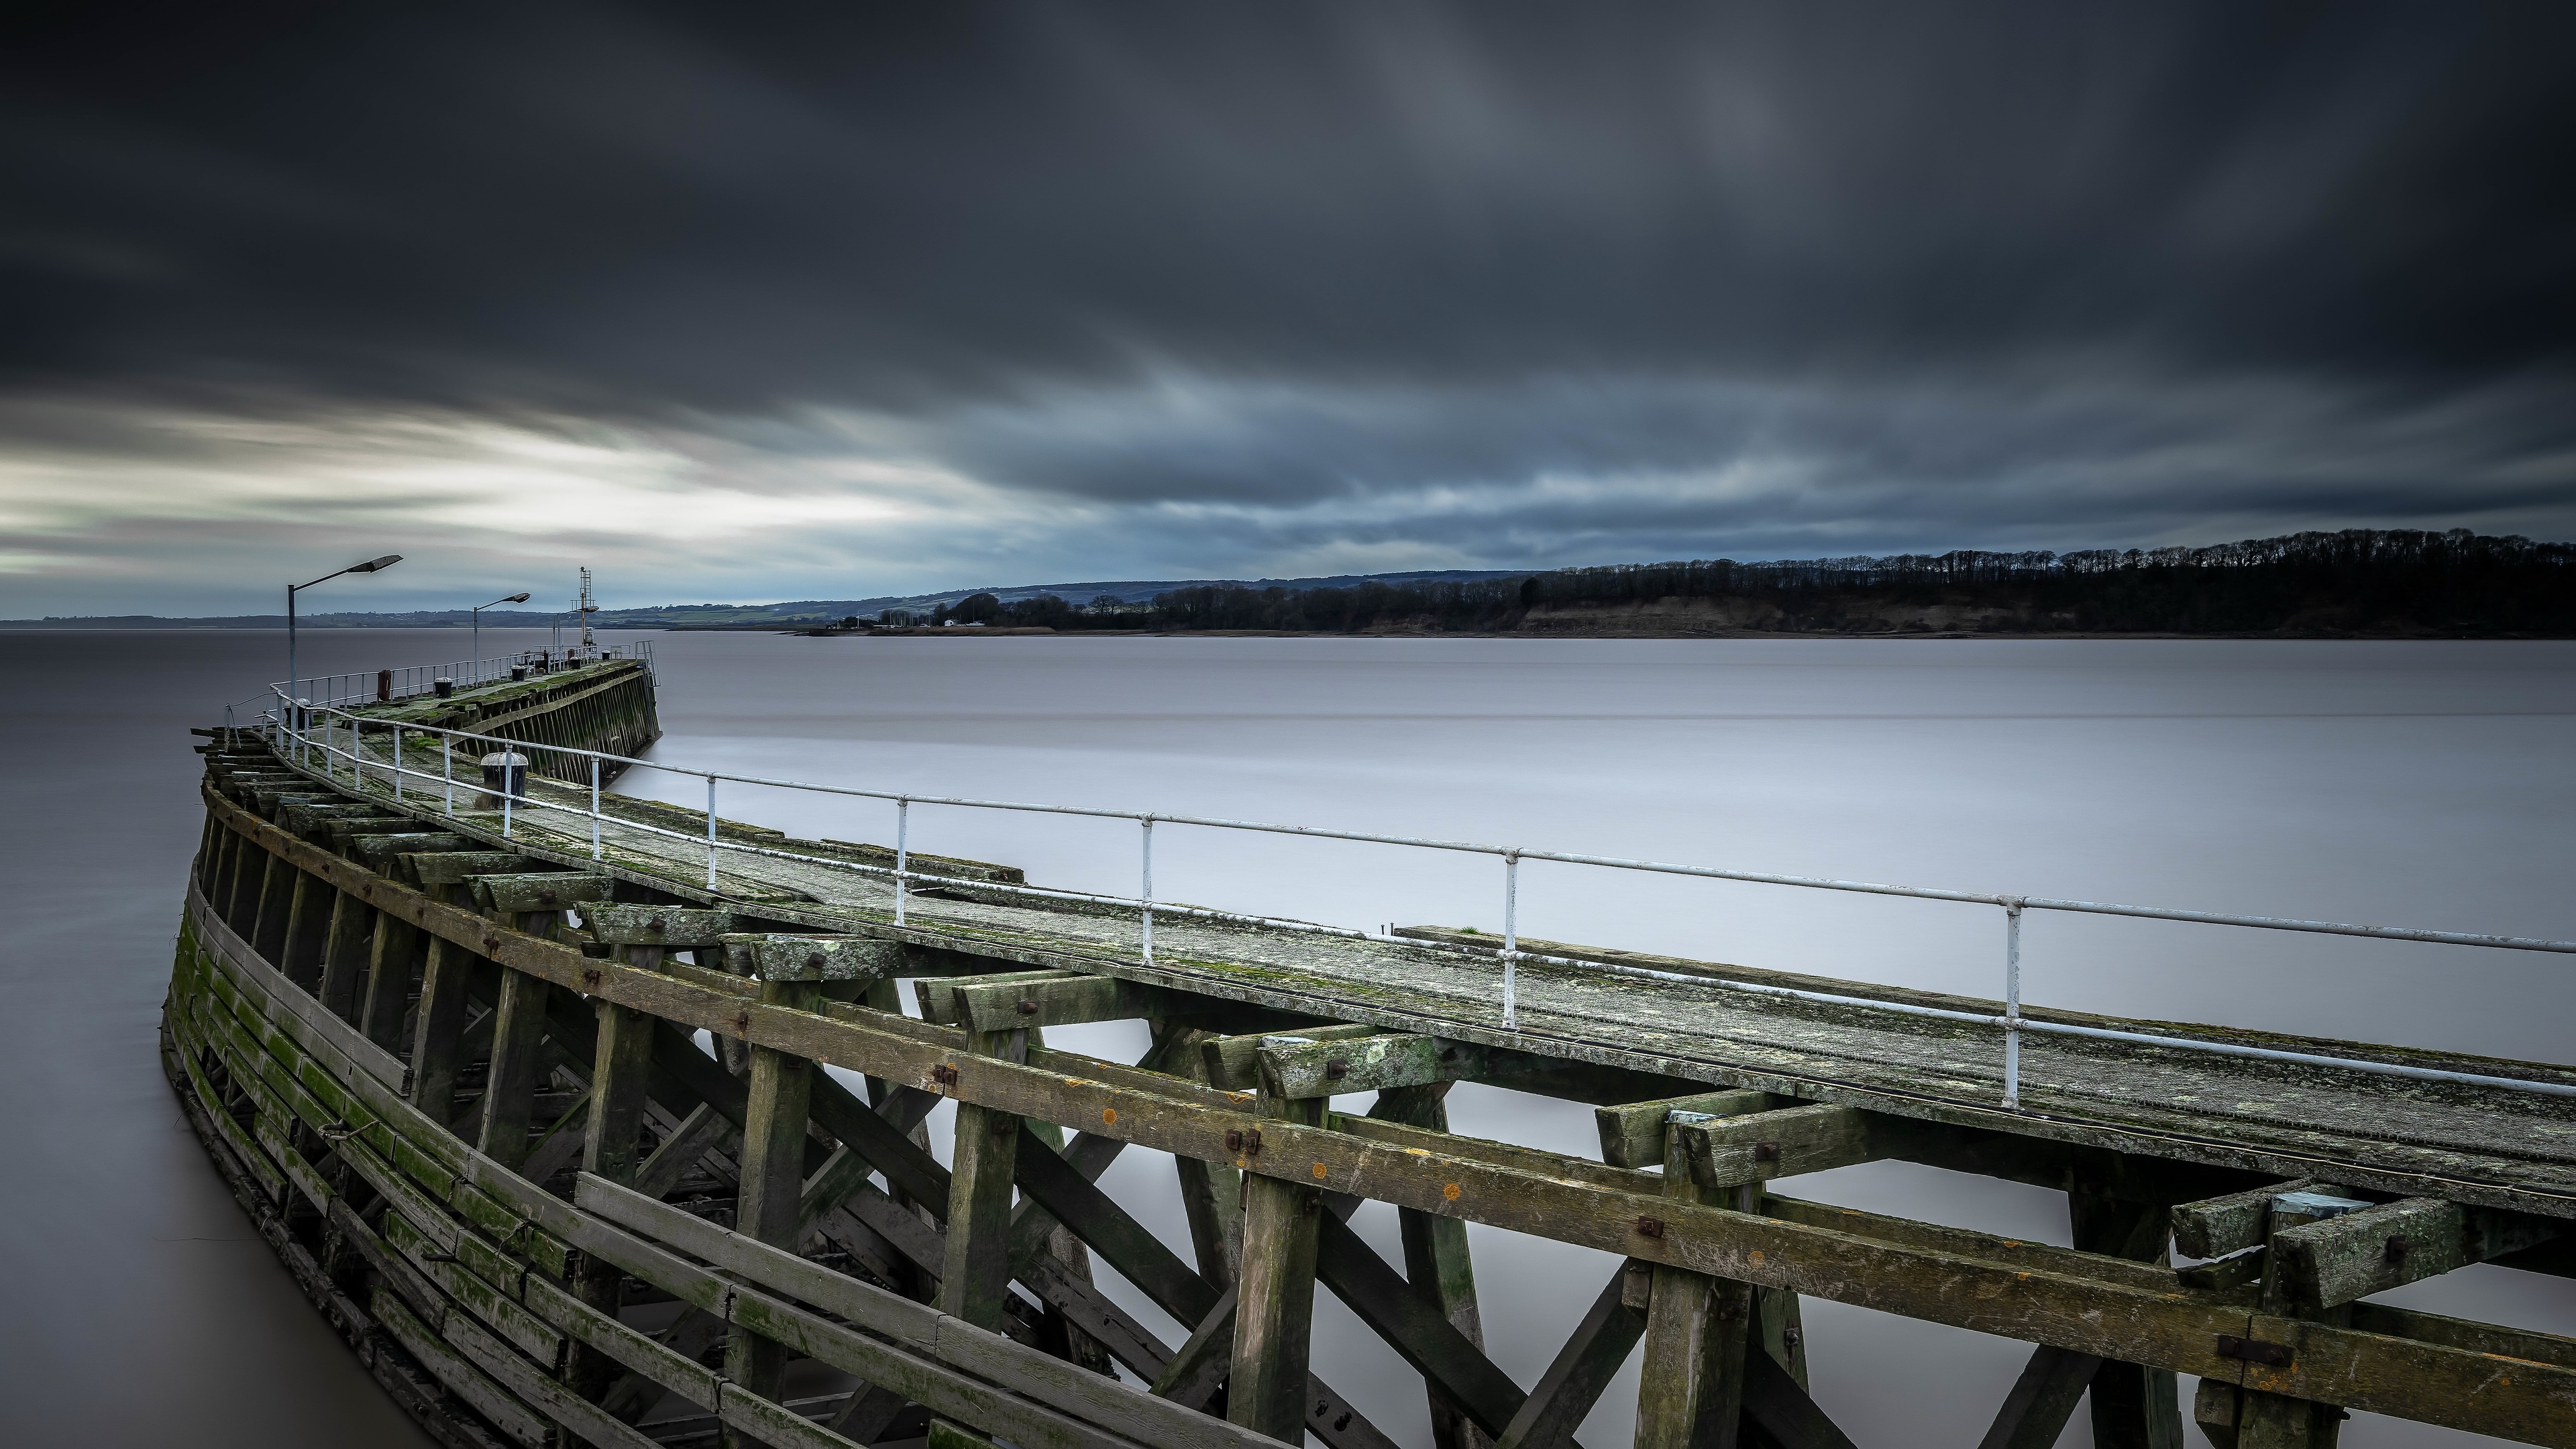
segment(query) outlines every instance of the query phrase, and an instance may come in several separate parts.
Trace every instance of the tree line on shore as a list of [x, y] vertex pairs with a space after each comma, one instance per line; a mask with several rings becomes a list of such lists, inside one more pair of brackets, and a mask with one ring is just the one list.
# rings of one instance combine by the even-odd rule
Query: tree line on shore
[[1080, 631], [1507, 632], [1621, 630], [1649, 615], [1648, 632], [1688, 632], [1693, 607], [1715, 627], [1783, 632], [1903, 632], [1948, 627], [1996, 633], [2576, 634], [2576, 546], [2453, 529], [2311, 532], [2211, 546], [2053, 553], [1962, 550], [1943, 554], [1748, 562], [1721, 560], [1581, 567], [1497, 579], [1296, 590], [1223, 585], [1174, 589], [1141, 606], [1105, 596], [1081, 605], [1050, 595], [1004, 603], [989, 594], [971, 595], [939, 610], [933, 622]]

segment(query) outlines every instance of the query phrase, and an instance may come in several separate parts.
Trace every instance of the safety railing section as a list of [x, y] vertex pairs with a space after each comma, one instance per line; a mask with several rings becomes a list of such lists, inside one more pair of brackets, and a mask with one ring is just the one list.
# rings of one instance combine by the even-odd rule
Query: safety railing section
[[[2576, 954], [2576, 941], [2310, 920], [1798, 876], [1442, 839], [1202, 816], [958, 797], [819, 784], [708, 770], [587, 750], [478, 736], [468, 731], [368, 720], [341, 707], [318, 705], [290, 712], [282, 696], [263, 720], [277, 749], [334, 778], [344, 765], [351, 784], [386, 779], [399, 800], [409, 781], [436, 781], [445, 813], [455, 814], [457, 754], [471, 754], [479, 793], [484, 750], [501, 753], [504, 787], [498, 791], [505, 839], [515, 833], [520, 812], [531, 810], [586, 818], [593, 859], [603, 858], [602, 826], [686, 843], [703, 856], [707, 889], [717, 889], [720, 854], [798, 861], [890, 880], [895, 924], [908, 924], [910, 891], [920, 885], [1130, 909], [1137, 913], [1139, 958], [1151, 965], [1157, 914], [1357, 940], [1398, 941], [1407, 947], [1496, 960], [1501, 968], [1500, 1026], [1518, 1031], [1518, 966], [1534, 962], [1623, 977], [1999, 1028], [2003, 1046], [2001, 1106], [2022, 1107], [2021, 1037], [2030, 1032], [2557, 1096], [2576, 1096], [2576, 1085], [2092, 1026], [2031, 1017], [2023, 1010], [2021, 928], [2026, 912], [2047, 911], [2506, 950]], [[1521, 863], [1526, 861], [1803, 889], [1881, 895], [1997, 909], [2003, 914], [2002, 1013], [1966, 1011], [1522, 950], [1517, 932]], [[1153, 885], [1155, 825], [1273, 834], [1492, 857], [1502, 866], [1503, 940], [1491, 949], [1272, 916], [1156, 902]], [[1133, 897], [952, 877], [911, 869], [909, 818], [914, 805], [1128, 821], [1139, 829], [1139, 890]], [[895, 860], [889, 867], [719, 837], [717, 809], [720, 782], [888, 803], [894, 808]], [[602, 811], [601, 773], [611, 765], [705, 780], [704, 837]], [[512, 769], [508, 752], [548, 751], [589, 761], [586, 803], [546, 799], [527, 788], [525, 764]], [[407, 734], [438, 738], [441, 766], [435, 775], [404, 763]], [[390, 735], [388, 750], [371, 750], [369, 735]]]
[[344, 707], [397, 700], [433, 693], [442, 680], [459, 689], [601, 662], [635, 661], [652, 670], [651, 643], [634, 641], [580, 648], [523, 650], [494, 658], [305, 677], [293, 683], [273, 682], [269, 692], [283, 699], [294, 698], [316, 707]]

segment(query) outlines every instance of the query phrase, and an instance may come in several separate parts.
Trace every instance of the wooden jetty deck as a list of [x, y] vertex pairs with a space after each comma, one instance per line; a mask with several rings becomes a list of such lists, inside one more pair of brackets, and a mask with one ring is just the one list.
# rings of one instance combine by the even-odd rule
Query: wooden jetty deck
[[[709, 1433], [764, 1444], [1249, 1445], [1313, 1435], [1333, 1449], [1385, 1449], [1387, 1438], [1307, 1367], [1307, 1322], [1321, 1282], [1423, 1377], [1439, 1449], [1558, 1449], [1629, 1355], [1644, 1353], [1639, 1449], [1848, 1443], [1806, 1393], [1801, 1294], [2018, 1339], [2035, 1348], [1983, 1443], [2044, 1446], [2086, 1405], [2097, 1445], [2180, 1445], [2174, 1374], [2199, 1377], [2192, 1417], [2220, 1449], [2332, 1443], [2347, 1407], [2539, 1444], [2576, 1444], [2576, 1340], [2391, 1308], [2372, 1296], [2476, 1262], [2576, 1273], [2576, 1097], [2027, 1033], [2020, 1103], [2003, 1109], [1996, 1027], [1743, 991], [1773, 985], [1990, 1015], [1998, 1003], [1546, 942], [1523, 947], [1657, 975], [1521, 962], [1514, 1026], [1498, 1019], [1499, 964], [1429, 927], [1373, 940], [1158, 913], [1148, 959], [1134, 908], [1027, 896], [1015, 869], [914, 856], [910, 868], [958, 881], [893, 902], [887, 847], [787, 839], [722, 819], [711, 890], [700, 813], [608, 795], [595, 847], [588, 818], [432, 791], [243, 730], [209, 732], [206, 837], [192, 880], [167, 1024], [169, 1068], [194, 1122], [270, 1240], [383, 1381], [449, 1443], [641, 1445]], [[1483, 1354], [1465, 1222], [1583, 1244], [1625, 1260], [1538, 1384], [1517, 1385]], [[2065, 1190], [2075, 1250], [1805, 1202], [1771, 1188], [1804, 1172], [1890, 1158]], [[1587, 1159], [1449, 1134], [1442, 1095], [1462, 1079], [1596, 1106], [1602, 1153]], [[2031, 1017], [2569, 1086], [2569, 1068], [2034, 1010]], [[1091, 1184], [1130, 1146], [1175, 1157], [1194, 1245], [1184, 1260]], [[1121, 1018], [1151, 1023], [1153, 1051], [1131, 1065], [1049, 1049], [1046, 1027]], [[1167, 1344], [1093, 1285], [1096, 1259], [1193, 1332]], [[1389, 1263], [1343, 1225], [1362, 1198], [1398, 1205], [1405, 1261]], [[943, 1097], [959, 1104], [952, 1160], [932, 1156], [919, 1121]], [[582, 782], [537, 780], [532, 801], [588, 807]], [[864, 1075], [864, 1097], [811, 1067], [819, 1061]], [[543, 708], [502, 712], [543, 740]], [[568, 710], [552, 743], [589, 739]]]

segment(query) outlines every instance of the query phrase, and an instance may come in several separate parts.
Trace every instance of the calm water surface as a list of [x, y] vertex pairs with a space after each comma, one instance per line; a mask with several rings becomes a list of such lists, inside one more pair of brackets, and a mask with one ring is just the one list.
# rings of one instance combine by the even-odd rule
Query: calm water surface
[[[2566, 891], [2576, 647], [2558, 643], [888, 639], [657, 635], [665, 739], [655, 758], [828, 783], [1311, 823], [1813, 875], [2561, 937], [2576, 936], [2576, 895]], [[275, 634], [3, 633], [6, 861], [15, 948], [0, 973], [17, 1033], [0, 1062], [0, 1104], [19, 1195], [0, 1227], [11, 1312], [0, 1317], [0, 1437], [279, 1445], [423, 1442], [328, 1334], [219, 1187], [154, 1068], [153, 1035], [197, 813], [187, 730], [281, 671]], [[2563, 1060], [2575, 995], [2563, 958], [2041, 915], [2025, 935], [2027, 994], [2053, 1004]], [[1525, 934], [1991, 994], [2001, 966], [2001, 919], [1991, 910], [1529, 864], [1521, 877]], [[1501, 925], [1500, 865], [1483, 859], [1166, 827], [1156, 833], [1157, 896], [1353, 924]], [[1806, 1309], [1817, 1395], [1862, 1444], [1975, 1439], [2019, 1369], [2024, 1347], [1815, 1302]], [[1606, 1256], [1473, 1228], [1490, 1351], [1527, 1385], [1615, 1265]], [[1137, 858], [1133, 825], [916, 808], [916, 847], [1020, 864], [1043, 883], [1132, 892]], [[1931, 1170], [1881, 1164], [1799, 1180], [1805, 1195], [2065, 1242], [2061, 1197]], [[1354, 1319], [1320, 1296], [1316, 1365], [1394, 1434], [1424, 1442], [1421, 1398]], [[2476, 1268], [2408, 1291], [2404, 1302], [2576, 1331], [2576, 1293]], [[1589, 1111], [1463, 1086], [1451, 1100], [1458, 1130], [1591, 1153]], [[722, 813], [812, 835], [889, 839], [892, 808], [729, 786]], [[309, 633], [307, 669], [363, 669], [462, 654], [458, 632]], [[1167, 1160], [1122, 1158], [1107, 1184], [1155, 1229], [1185, 1244]], [[2466, 1437], [2361, 1417], [2346, 1428], [2352, 1445], [2433, 1445]], [[1594, 1449], [1625, 1442], [1634, 1384], [1620, 1383], [1582, 1431]], [[1141, 1027], [1064, 1032], [1062, 1045], [1134, 1056]], [[624, 788], [698, 804], [704, 786], [638, 771]], [[1372, 1206], [1357, 1223], [1392, 1253], [1392, 1210]], [[490, 631], [486, 653], [543, 637]]]

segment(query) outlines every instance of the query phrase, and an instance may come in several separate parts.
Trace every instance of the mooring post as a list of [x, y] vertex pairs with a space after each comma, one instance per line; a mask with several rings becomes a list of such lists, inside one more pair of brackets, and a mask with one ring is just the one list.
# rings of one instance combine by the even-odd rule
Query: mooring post
[[[735, 1232], [793, 1252], [800, 1236], [804, 1156], [811, 1102], [813, 1065], [808, 1059], [757, 1044], [752, 1046]], [[750, 1393], [776, 1400], [788, 1358], [786, 1345], [738, 1327], [728, 1333], [724, 1362], [724, 1376]], [[820, 981], [764, 981], [759, 999], [766, 1005], [811, 1012], [820, 1001]], [[764, 1449], [762, 1441], [729, 1424], [723, 1432], [724, 1449]]]
[[[1243, 1239], [1227, 1413], [1230, 1422], [1291, 1444], [1301, 1443], [1305, 1432], [1312, 1318], [1322, 1205], [1318, 1192], [1297, 1182], [1246, 1171], [1243, 1181], [1244, 1210]], [[1283, 1098], [1265, 1081], [1256, 1100], [1264, 1118], [1306, 1126], [1321, 1125], [1328, 1098]], [[1256, 1131], [1243, 1132], [1236, 1167], [1246, 1169], [1262, 1149]]]

